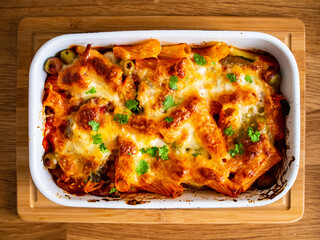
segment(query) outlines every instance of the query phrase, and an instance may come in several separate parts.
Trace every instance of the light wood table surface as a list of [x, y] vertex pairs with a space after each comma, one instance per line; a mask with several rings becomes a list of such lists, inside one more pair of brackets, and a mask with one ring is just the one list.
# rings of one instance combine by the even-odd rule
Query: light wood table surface
[[[0, 239], [202, 239], [320, 239], [320, 195], [318, 178], [320, 174], [320, 161], [318, 151], [320, 147], [320, 53], [320, 0], [290, 1], [275, 0], [271, 1], [239, 0], [234, 2], [225, 0], [213, 1], [195, 1], [187, 0], [181, 1], [143, 0], [131, 1], [113, 0], [109, 1], [97, 0], [63, 0], [0, 0], [0, 163]], [[307, 48], [306, 57], [307, 70], [306, 89], [306, 184], [305, 213], [303, 218], [299, 222], [288, 224], [277, 224], [197, 225], [168, 225], [106, 224], [80, 224], [66, 223], [62, 224], [32, 223], [21, 220], [17, 214], [16, 202], [16, 99], [18, 98], [16, 88], [17, 50], [17, 31], [20, 20], [26, 17], [55, 16], [85, 16], [140, 16], [144, 15], [179, 16], [250, 16], [295, 17], [299, 18], [305, 23]]]

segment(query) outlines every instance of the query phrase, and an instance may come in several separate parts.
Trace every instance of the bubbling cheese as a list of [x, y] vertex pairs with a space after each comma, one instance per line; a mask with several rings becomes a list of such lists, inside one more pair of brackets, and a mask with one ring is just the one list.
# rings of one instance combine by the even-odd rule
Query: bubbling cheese
[[[79, 57], [69, 66], [65, 66], [58, 75], [58, 89], [55, 94], [61, 96], [59, 111], [65, 111], [59, 114], [54, 102], [44, 101], [44, 106], [50, 106], [55, 114], [55, 118], [47, 127], [46, 134], [57, 134], [59, 141], [54, 141], [45, 136], [46, 146], [53, 145], [53, 149], [60, 159], [61, 167], [68, 179], [77, 178], [86, 180], [89, 176], [105, 169], [111, 158], [115, 163], [115, 176], [112, 185], [127, 190], [131, 188], [150, 191], [174, 197], [181, 192], [181, 182], [197, 186], [207, 185], [230, 196], [235, 196], [249, 187], [257, 178], [281, 159], [277, 154], [273, 145], [274, 135], [270, 129], [272, 124], [279, 130], [281, 125], [269, 116], [275, 112], [264, 109], [267, 101], [271, 101], [277, 90], [267, 84], [261, 75], [270, 71], [269, 65], [275, 68], [276, 64], [266, 57], [267, 61], [258, 54], [252, 53], [240, 57], [233, 54], [242, 52], [232, 48], [232, 55], [227, 44], [221, 43], [203, 49], [199, 48], [182, 47], [190, 50], [182, 54], [183, 58], [166, 59], [165, 53], [159, 53], [159, 46], [147, 49], [152, 44], [158, 44], [155, 39], [150, 43], [138, 45], [137, 49], [144, 49], [146, 58], [142, 60], [136, 57], [137, 51], [130, 52], [133, 46], [117, 47], [117, 53], [109, 52], [102, 54], [95, 50], [80, 48]], [[249, 127], [254, 127], [261, 137], [259, 141], [251, 142], [247, 132]], [[147, 166], [143, 171], [136, 171], [142, 159]], [[259, 155], [245, 152], [257, 148], [263, 149]], [[244, 173], [243, 167], [249, 172], [259, 168], [256, 175]], [[134, 66], [139, 60], [139, 67], [129, 71], [124, 68]], [[132, 108], [126, 104], [129, 99], [135, 104]], [[66, 121], [70, 121], [67, 130], [63, 130]], [[172, 52], [183, 48], [172, 46]], [[103, 187], [104, 182], [100, 185], [94, 185], [94, 189]], [[154, 148], [153, 155], [145, 150]], [[94, 142], [94, 137], [99, 137], [100, 141]], [[233, 57], [238, 57], [237, 61], [232, 62]], [[230, 179], [231, 174], [235, 175], [234, 179]], [[253, 60], [245, 57], [254, 56]], [[80, 188], [87, 185], [80, 183]], [[126, 58], [119, 59], [120, 54]], [[197, 61], [195, 53], [199, 55]], [[161, 56], [155, 61], [157, 55]], [[83, 111], [82, 106], [87, 106]], [[226, 132], [227, 128], [232, 131]]]

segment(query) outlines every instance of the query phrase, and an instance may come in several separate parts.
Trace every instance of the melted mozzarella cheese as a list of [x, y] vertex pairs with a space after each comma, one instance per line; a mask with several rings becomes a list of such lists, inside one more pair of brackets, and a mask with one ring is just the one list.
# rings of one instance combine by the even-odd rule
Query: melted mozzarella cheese
[[[117, 106], [122, 105], [119, 95], [114, 92], [111, 88], [111, 87], [106, 84], [103, 78], [96, 76], [90, 80], [91, 83], [86, 90], [79, 94], [77, 97], [80, 98], [84, 99], [85, 101], [91, 98], [96, 97], [100, 97], [104, 98], [109, 101], [114, 103]], [[89, 91], [94, 87], [96, 91], [95, 93], [85, 93]]]
[[[193, 81], [189, 81], [184, 88], [174, 92], [174, 98], [176, 103], [182, 103], [187, 96], [196, 92], [208, 102], [225, 93], [229, 93], [235, 91], [236, 87], [225, 79], [225, 73], [221, 69], [221, 65], [217, 63], [215, 66], [201, 66], [195, 65], [195, 75]], [[115, 140], [120, 134], [124, 134], [137, 143], [139, 148], [145, 147], [146, 148], [154, 146], [160, 147], [166, 144], [162, 139], [154, 137], [147, 136], [133, 132], [127, 131], [110, 117], [107, 117], [104, 127], [98, 130], [107, 144]], [[251, 71], [246, 72], [241, 69], [241, 73], [238, 77], [237, 83], [243, 88], [251, 89], [256, 93], [259, 99], [258, 104], [239, 107], [240, 122], [244, 122], [249, 118], [259, 113], [258, 109], [263, 107], [264, 93], [264, 86], [258, 76], [254, 75], [255, 73]], [[119, 96], [105, 83], [104, 79], [96, 75], [89, 74], [91, 84], [86, 91], [89, 91], [93, 86], [97, 93], [89, 94], [83, 93], [77, 96], [86, 100], [93, 97], [102, 97], [110, 101], [116, 106], [120, 106], [124, 108]], [[79, 154], [92, 154], [99, 155], [99, 146], [91, 144], [92, 140], [92, 136], [78, 130], [74, 127], [74, 137], [71, 141], [67, 143], [65, 152], [73, 152]], [[158, 121], [163, 117], [163, 110], [156, 111], [152, 111], [149, 106], [155, 103], [162, 90], [162, 88], [150, 82], [147, 85], [147, 96], [141, 104], [146, 106], [146, 115]], [[196, 139], [194, 126], [186, 121], [181, 127], [179, 131], [188, 130], [188, 138], [184, 141], [182, 146], [175, 150], [178, 154], [182, 154], [188, 151], [195, 152], [204, 151], [201, 146], [200, 142]], [[144, 79], [147, 70], [141, 70], [138, 75], [140, 79]], [[253, 81], [249, 84], [244, 78], [249, 73]], [[162, 79], [163, 82], [169, 82], [169, 79]], [[169, 115], [174, 108], [168, 110]]]
[[[264, 107], [265, 86], [257, 73], [248, 69], [243, 69], [237, 66], [227, 70], [223, 70], [221, 64], [217, 63], [213, 65], [200, 66], [194, 63], [194, 76], [189, 76], [185, 79], [180, 79], [178, 83], [178, 90], [170, 93], [177, 105], [181, 104], [191, 95], [197, 93], [206, 101], [208, 107], [211, 100], [217, 100], [219, 96], [237, 91], [237, 89], [247, 89], [253, 91], [259, 100], [256, 104], [240, 105], [237, 111], [239, 122], [239, 127], [255, 116], [259, 115], [263, 116], [263, 112], [258, 110]], [[159, 148], [165, 145], [171, 145], [163, 140], [159, 135], [146, 135], [130, 129], [120, 124], [113, 118], [112, 114], [107, 114], [104, 118], [104, 123], [97, 132], [82, 130], [77, 124], [73, 124], [72, 131], [73, 135], [67, 141], [61, 154], [72, 154], [75, 156], [94, 156], [95, 160], [101, 164], [105, 163], [110, 155], [112, 150], [117, 148], [116, 142], [119, 136], [124, 136], [132, 140], [139, 149], [144, 148], [149, 148], [154, 146]], [[165, 112], [163, 108], [154, 110], [152, 107], [158, 100], [159, 96], [163, 91], [163, 85], [168, 84], [171, 76], [159, 77], [159, 84], [155, 84], [148, 79], [151, 70], [143, 69], [135, 72], [141, 83], [145, 84], [142, 94], [137, 96], [141, 106], [145, 110], [141, 114], [158, 122], [162, 120], [166, 114], [168, 117], [175, 108], [174, 106]], [[75, 98], [79, 98], [85, 101], [94, 97], [101, 97], [111, 102], [117, 111], [125, 108], [125, 103], [113, 89], [107, 84], [103, 78], [91, 72], [87, 74], [87, 81], [91, 83], [86, 90], [81, 93], [77, 92]], [[186, 132], [188, 133], [187, 137], [174, 147], [172, 143], [170, 149], [177, 154], [200, 154], [206, 158], [210, 157], [209, 153], [202, 145], [196, 134], [196, 129], [190, 121], [185, 121], [177, 130], [176, 136], [180, 137]], [[104, 144], [110, 150], [105, 153], [102, 152], [98, 144], [93, 144], [92, 135], [101, 134]], [[147, 154], [142, 154], [139, 150], [133, 161], [136, 166], [142, 158], [150, 164], [155, 160]], [[237, 73], [237, 83], [230, 83], [226, 77], [227, 71], [233, 71]], [[108, 58], [115, 64], [118, 62], [112, 53], [108, 53], [104, 56]], [[245, 80], [246, 75], [250, 75], [253, 81], [251, 84]], [[91, 94], [85, 93], [95, 87], [96, 92]], [[134, 181], [138, 181], [138, 174], [133, 174]], [[154, 171], [148, 171], [152, 177], [156, 174]], [[129, 115], [129, 114], [123, 111], [123, 114]], [[129, 118], [134, 117], [134, 115], [130, 115]]]

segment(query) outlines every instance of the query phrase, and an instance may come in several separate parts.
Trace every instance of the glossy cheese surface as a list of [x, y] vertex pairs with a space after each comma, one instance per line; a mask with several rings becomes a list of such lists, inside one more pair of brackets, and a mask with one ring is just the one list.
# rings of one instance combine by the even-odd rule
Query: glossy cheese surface
[[278, 143], [284, 140], [285, 115], [283, 107], [285, 100], [278, 90], [280, 79], [279, 66], [276, 60], [267, 54], [240, 50], [224, 43], [210, 43], [205, 46], [190, 46], [186, 44], [163, 46], [156, 40], [149, 40], [132, 46], [117, 46], [112, 49], [96, 50], [89, 45], [73, 47], [77, 56], [70, 65], [64, 65], [57, 75], [48, 76], [45, 85], [43, 104], [46, 115], [46, 121], [43, 145], [46, 152], [44, 159], [58, 185], [70, 193], [79, 195], [89, 193], [102, 196], [130, 192], [148, 191], [171, 197], [179, 196], [184, 190], [184, 186], [202, 187], [206, 186], [230, 196], [235, 196], [245, 191], [262, 175], [283, 159]]

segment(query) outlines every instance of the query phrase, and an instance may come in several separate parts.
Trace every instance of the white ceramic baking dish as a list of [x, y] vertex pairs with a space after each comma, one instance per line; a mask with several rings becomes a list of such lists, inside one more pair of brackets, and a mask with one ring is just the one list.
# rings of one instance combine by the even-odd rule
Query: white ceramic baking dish
[[[253, 32], [225, 31], [205, 31], [164, 30], [160, 31], [135, 31], [69, 34], [56, 37], [45, 43], [38, 51], [34, 57], [30, 68], [29, 79], [29, 161], [32, 178], [39, 191], [50, 200], [61, 205], [76, 207], [107, 208], [157, 208], [161, 209], [170, 208], [219, 208], [242, 207], [254, 207], [266, 205], [276, 201], [285, 195], [293, 185], [297, 175], [299, 167], [300, 145], [300, 102], [299, 73], [294, 56], [284, 43], [272, 36], [263, 33]], [[143, 195], [144, 204], [128, 205], [125, 200], [109, 201], [102, 197], [88, 195], [79, 197], [68, 194], [56, 185], [47, 169], [43, 165], [42, 158], [44, 151], [42, 144], [44, 124], [45, 119], [43, 114], [42, 103], [43, 89], [46, 76], [43, 66], [47, 58], [53, 56], [58, 52], [75, 44], [80, 45], [107, 46], [114, 44], [131, 44], [150, 38], [158, 39], [164, 43], [184, 43], [201, 44], [212, 41], [222, 41], [228, 44], [244, 49], [258, 49], [266, 51], [274, 55], [280, 64], [281, 73], [283, 78], [281, 86], [281, 91], [289, 102], [291, 109], [287, 119], [288, 136], [286, 141], [289, 147], [287, 151], [288, 158], [285, 162], [277, 184], [268, 190], [250, 190], [234, 199], [212, 191], [187, 191], [180, 197], [173, 199], [166, 198], [156, 199], [147, 194]]]

